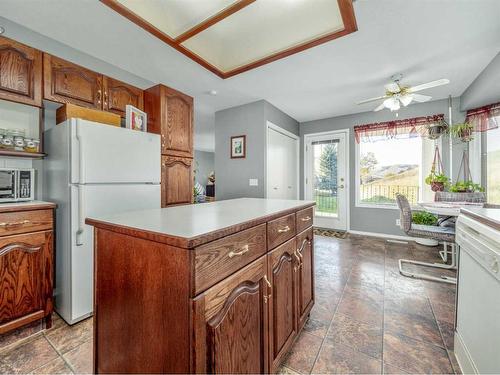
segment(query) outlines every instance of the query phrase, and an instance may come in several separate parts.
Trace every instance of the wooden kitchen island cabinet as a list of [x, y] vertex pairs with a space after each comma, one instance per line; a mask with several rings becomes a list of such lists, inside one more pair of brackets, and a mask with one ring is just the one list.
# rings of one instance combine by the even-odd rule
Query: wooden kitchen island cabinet
[[94, 372], [99, 373], [259, 373], [276, 372], [301, 329], [314, 303], [314, 277], [312, 219], [314, 203], [309, 201], [273, 200], [244, 198], [199, 205], [180, 206], [124, 213], [109, 217], [88, 217], [86, 223], [95, 226]]

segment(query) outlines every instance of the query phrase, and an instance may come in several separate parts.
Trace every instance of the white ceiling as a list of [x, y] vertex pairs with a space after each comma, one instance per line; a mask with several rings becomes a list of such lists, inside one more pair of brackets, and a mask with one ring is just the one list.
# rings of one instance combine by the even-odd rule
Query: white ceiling
[[[449, 78], [452, 84], [425, 91], [435, 99], [460, 95], [500, 50], [500, 0], [358, 0], [354, 4], [359, 31], [352, 34], [225, 80], [216, 76], [102, 4], [96, 0], [0, 0], [0, 15], [11, 20], [153, 82], [161, 82], [195, 97], [196, 135], [211, 138], [214, 111], [258, 100], [265, 99], [299, 121], [304, 121], [371, 110], [374, 103], [357, 106], [355, 101], [383, 94], [383, 86], [392, 74], [402, 72], [405, 76], [403, 84], [412, 85], [441, 78]], [[209, 90], [217, 90], [218, 96], [207, 95]], [[213, 142], [207, 144], [205, 148], [213, 148]]]

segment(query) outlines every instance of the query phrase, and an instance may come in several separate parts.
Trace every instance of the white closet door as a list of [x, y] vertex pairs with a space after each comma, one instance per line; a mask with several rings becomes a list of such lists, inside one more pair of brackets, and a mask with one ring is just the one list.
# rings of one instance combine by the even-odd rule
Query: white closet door
[[297, 199], [297, 168], [298, 164], [297, 149], [297, 144], [298, 140], [284, 134], [272, 128], [268, 128], [267, 164], [267, 197], [273, 199]]

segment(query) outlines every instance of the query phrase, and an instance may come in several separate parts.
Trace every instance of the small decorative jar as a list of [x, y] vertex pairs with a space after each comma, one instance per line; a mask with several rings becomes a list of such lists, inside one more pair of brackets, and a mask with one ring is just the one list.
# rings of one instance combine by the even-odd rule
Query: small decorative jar
[[39, 140], [37, 140], [29, 138], [25, 138], [24, 140], [25, 146], [24, 144], [24, 149], [25, 151], [35, 153], [39, 151]]
[[12, 150], [10, 149], [14, 149], [14, 138], [8, 131], [2, 138], [2, 148]]
[[12, 136], [14, 149], [20, 151], [24, 151], [25, 142], [24, 139], [25, 134], [24, 130], [23, 130], [13, 129], [15, 130], [11, 130], [7, 133]]

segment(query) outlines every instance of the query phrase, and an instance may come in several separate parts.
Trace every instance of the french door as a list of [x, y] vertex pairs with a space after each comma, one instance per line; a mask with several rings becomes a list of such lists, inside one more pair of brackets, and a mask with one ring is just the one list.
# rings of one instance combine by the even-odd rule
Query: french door
[[348, 229], [348, 150], [348, 130], [305, 135], [305, 199], [316, 201], [314, 226], [344, 231]]

